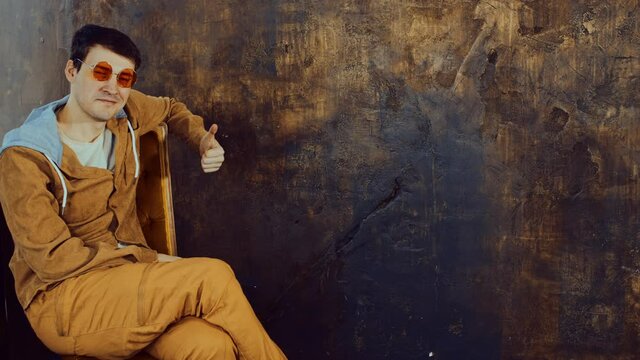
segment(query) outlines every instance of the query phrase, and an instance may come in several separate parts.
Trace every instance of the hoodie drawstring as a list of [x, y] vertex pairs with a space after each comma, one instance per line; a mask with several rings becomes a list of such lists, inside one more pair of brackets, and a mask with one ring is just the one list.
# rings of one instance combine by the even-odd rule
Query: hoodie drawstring
[[139, 168], [140, 168], [138, 156], [137, 151], [135, 136], [133, 128], [130, 121], [127, 118], [127, 124], [131, 134], [133, 150], [135, 163], [136, 166], [134, 179], [135, 177], [136, 179], [139, 175]]
[[62, 214], [63, 216], [67, 201], [68, 191], [66, 186], [65, 179], [62, 173], [54, 161], [46, 154], [43, 155], [49, 160], [49, 161], [52, 165], [60, 179], [62, 185], [63, 191], [63, 198], [61, 206], [61, 216]]

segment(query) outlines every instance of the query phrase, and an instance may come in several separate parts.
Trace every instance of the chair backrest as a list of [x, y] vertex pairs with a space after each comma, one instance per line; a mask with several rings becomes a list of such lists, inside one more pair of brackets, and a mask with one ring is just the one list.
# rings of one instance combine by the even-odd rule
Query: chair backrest
[[152, 248], [161, 253], [172, 255], [177, 255], [177, 251], [171, 185], [167, 137], [168, 133], [166, 123], [162, 124], [141, 137], [140, 142], [141, 152], [140, 156], [141, 164], [141, 171], [136, 194], [138, 217], [148, 244]]
[[[148, 245], [159, 252], [171, 255], [177, 255], [170, 174], [166, 124], [162, 123], [157, 128], [142, 136], [140, 140], [140, 150], [141, 170], [137, 188], [136, 199], [139, 219]], [[14, 360], [21, 359], [57, 359], [58, 357], [52, 353], [38, 340], [30, 326], [16, 297], [13, 279], [8, 264], [14, 248], [12, 239], [3, 214], [0, 209], [0, 274], [2, 281], [0, 291], [0, 310], [0, 359]], [[147, 355], [141, 353], [133, 359], [153, 359]], [[62, 359], [76, 359], [77, 357], [66, 357]]]

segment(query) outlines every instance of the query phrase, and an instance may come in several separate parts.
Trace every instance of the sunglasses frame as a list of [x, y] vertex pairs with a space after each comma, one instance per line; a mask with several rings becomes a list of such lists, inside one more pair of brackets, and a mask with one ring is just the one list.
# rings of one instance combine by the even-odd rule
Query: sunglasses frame
[[[118, 85], [123, 88], [132, 88], [135, 83], [137, 79], [137, 74], [135, 70], [130, 68], [124, 69], [117, 73], [114, 73], [111, 64], [106, 61], [100, 61], [93, 65], [88, 64], [77, 57], [76, 60], [86, 65], [92, 69], [92, 75], [96, 81], [107, 81], [114, 75], [116, 76], [116, 81]], [[96, 74], [95, 67], [102, 63], [106, 64], [110, 69], [110, 73], [107, 79], [103, 80], [100, 80]], [[132, 77], [131, 81], [130, 86], [122, 86], [121, 81], [120, 76], [122, 72], [128, 70], [132, 70]]]

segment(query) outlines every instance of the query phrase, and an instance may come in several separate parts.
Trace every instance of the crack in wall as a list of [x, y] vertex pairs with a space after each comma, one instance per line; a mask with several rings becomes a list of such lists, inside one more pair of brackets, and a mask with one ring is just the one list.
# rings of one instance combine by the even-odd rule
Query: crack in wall
[[378, 205], [365, 216], [346, 234], [346, 236], [335, 242], [335, 253], [339, 256], [343, 256], [353, 251], [356, 247], [353, 243], [353, 241], [361, 229], [361, 225], [378, 212], [384, 209], [399, 196], [401, 189], [400, 179], [397, 176], [394, 180], [394, 187], [388, 195], [378, 203]]
[[[300, 283], [316, 275], [321, 274], [321, 279], [325, 279], [328, 277], [331, 267], [338, 259], [347, 255], [365, 243], [356, 244], [354, 240], [360, 232], [362, 225], [377, 213], [385, 209], [398, 198], [402, 190], [401, 181], [400, 177], [394, 178], [394, 185], [389, 194], [382, 199], [378, 204], [350, 229], [345, 236], [335, 242], [335, 246], [329, 246], [322, 256], [321, 256], [309, 267], [307, 271], [302, 272], [290, 282], [276, 299], [273, 304], [273, 309], [277, 309], [281, 304], [286, 295], [290, 293], [293, 288]], [[280, 316], [280, 312], [276, 311], [269, 311], [275, 315], [267, 320], [269, 321]]]

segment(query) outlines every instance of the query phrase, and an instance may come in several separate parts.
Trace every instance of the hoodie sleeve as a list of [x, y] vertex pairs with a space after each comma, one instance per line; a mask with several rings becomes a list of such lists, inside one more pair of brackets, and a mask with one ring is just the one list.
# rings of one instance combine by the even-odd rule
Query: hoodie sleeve
[[204, 129], [203, 118], [190, 112], [184, 104], [172, 98], [164, 97], [158, 97], [146, 95], [136, 90], [132, 90], [127, 105], [130, 112], [137, 122], [140, 130], [140, 136], [156, 127], [159, 123], [164, 121], [168, 124], [170, 132], [176, 135], [198, 152], [201, 139], [208, 132]]
[[19, 147], [11, 147], [0, 154], [0, 200], [10, 232], [14, 241], [16, 250], [37, 276], [44, 282], [54, 282], [83, 273], [93, 268], [115, 265], [137, 260], [149, 263], [157, 258], [155, 251], [135, 246], [118, 249], [107, 243], [102, 243], [96, 248], [87, 247], [81, 238], [72, 236], [65, 222], [59, 215], [60, 205], [54, 195], [49, 189], [55, 187], [53, 168], [43, 155], [36, 151]]

